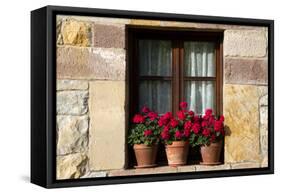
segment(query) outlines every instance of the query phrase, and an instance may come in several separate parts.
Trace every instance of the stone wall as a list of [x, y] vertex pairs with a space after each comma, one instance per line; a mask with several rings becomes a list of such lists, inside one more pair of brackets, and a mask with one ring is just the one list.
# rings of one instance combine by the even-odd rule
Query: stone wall
[[[224, 41], [224, 76], [223, 99], [224, 112], [228, 129], [228, 135], [225, 140], [225, 164], [209, 170], [256, 167], [267, 166], [267, 77], [267, 28], [259, 27], [179, 22], [148, 20], [120, 19], [92, 17], [68, 16], [57, 16], [57, 179], [96, 177], [119, 175], [131, 173], [135, 174], [140, 171], [121, 171], [127, 166], [126, 147], [127, 105], [125, 88], [126, 66], [126, 35], [125, 31], [126, 25], [157, 26], [196, 29], [218, 29], [225, 30]], [[163, 168], [157, 169], [151, 169], [150, 173], [194, 171], [208, 170], [200, 165], [176, 169]], [[139, 173], [149, 173], [145, 170]]]

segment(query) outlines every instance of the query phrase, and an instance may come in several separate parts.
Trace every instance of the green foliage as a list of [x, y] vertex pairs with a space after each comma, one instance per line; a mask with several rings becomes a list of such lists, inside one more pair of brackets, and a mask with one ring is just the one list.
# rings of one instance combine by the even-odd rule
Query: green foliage
[[[134, 124], [129, 132], [128, 139], [128, 144], [132, 146], [135, 144], [144, 144], [149, 146], [153, 144], [157, 144], [159, 142], [160, 130], [160, 129], [157, 123], [157, 120], [152, 121], [148, 119], [146, 119], [146, 120], [144, 123]], [[147, 136], [145, 135], [145, 131], [147, 130], [151, 130], [152, 132], [152, 134]]]

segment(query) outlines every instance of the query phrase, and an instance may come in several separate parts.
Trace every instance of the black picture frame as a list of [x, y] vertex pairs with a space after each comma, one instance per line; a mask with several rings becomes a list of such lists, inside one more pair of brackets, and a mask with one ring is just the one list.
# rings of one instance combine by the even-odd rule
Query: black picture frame
[[[117, 10], [69, 7], [53, 6], [47, 6], [31, 12], [31, 182], [38, 185], [48, 188], [83, 186], [127, 183], [161, 181], [219, 177], [267, 174], [274, 174], [274, 20], [252, 19], [193, 15], [146, 12]], [[56, 180], [56, 145], [55, 147], [56, 139], [56, 14], [71, 15], [93, 16], [122, 18], [144, 19], [167, 20], [173, 20], [189, 22], [227, 24], [234, 24], [256, 26], [263, 26], [268, 28], [268, 93], [269, 97], [268, 116], [268, 141], [269, 145], [268, 152], [268, 167], [264, 168], [222, 170], [218, 171], [176, 173], [166, 174], [162, 174], [142, 175], [126, 177], [112, 177], [77, 179], [61, 180]]]

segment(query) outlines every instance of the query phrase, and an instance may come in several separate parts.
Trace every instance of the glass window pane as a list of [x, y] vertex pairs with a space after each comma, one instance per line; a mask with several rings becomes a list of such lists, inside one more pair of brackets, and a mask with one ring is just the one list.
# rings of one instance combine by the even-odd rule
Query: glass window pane
[[198, 114], [202, 114], [206, 111], [204, 110], [208, 108], [214, 109], [215, 107], [215, 82], [213, 81], [185, 81], [184, 86], [184, 93], [185, 99], [188, 103], [189, 108], [194, 111]]
[[193, 41], [189, 42], [184, 42], [184, 62], [185, 76], [204, 77], [214, 77], [215, 75], [215, 43], [211, 42], [196, 42]]
[[168, 111], [171, 111], [171, 82], [169, 81], [142, 81], [140, 82], [139, 93], [139, 107], [140, 111], [143, 106], [147, 106], [151, 108], [153, 110], [159, 113], [159, 114], [164, 113]]
[[171, 45], [171, 41], [159, 40], [139, 40], [139, 63], [140, 75], [147, 76], [151, 75], [154, 76], [170, 76], [171, 74], [172, 52]]

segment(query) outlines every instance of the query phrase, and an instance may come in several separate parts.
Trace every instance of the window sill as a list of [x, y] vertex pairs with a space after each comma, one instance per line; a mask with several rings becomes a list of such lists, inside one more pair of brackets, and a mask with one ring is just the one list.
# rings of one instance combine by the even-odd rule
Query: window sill
[[257, 168], [266, 167], [257, 162], [244, 162], [240, 163], [230, 163], [218, 165], [211, 166], [201, 165], [195, 164], [197, 165], [188, 165], [175, 167], [165, 166], [160, 166], [152, 168], [134, 169], [121, 169], [117, 170], [97, 171], [92, 171], [81, 177], [82, 178], [106, 177], [123, 176], [145, 175], [152, 174], [156, 174], [177, 173], [191, 172], [210, 171], [223, 170], [238, 169]]

